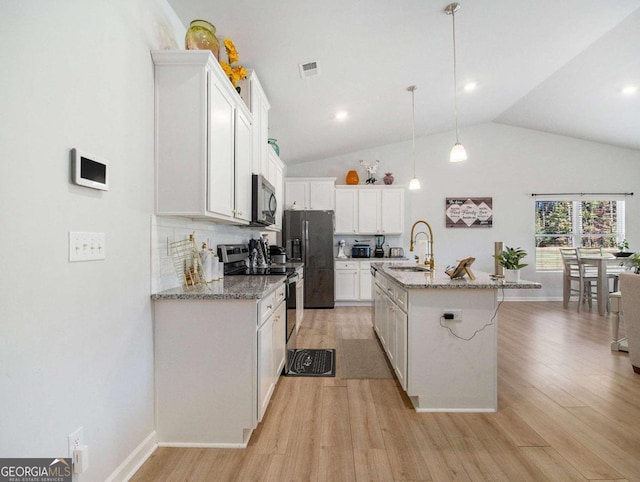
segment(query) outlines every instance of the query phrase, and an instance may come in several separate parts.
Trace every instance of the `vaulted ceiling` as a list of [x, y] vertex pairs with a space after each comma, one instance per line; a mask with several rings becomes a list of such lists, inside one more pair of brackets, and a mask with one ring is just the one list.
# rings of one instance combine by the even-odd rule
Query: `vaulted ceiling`
[[[256, 71], [271, 103], [269, 136], [278, 139], [283, 161], [289, 165], [411, 139], [411, 95], [405, 88], [415, 84], [416, 136], [453, 130], [454, 112], [452, 17], [444, 13], [447, 0], [168, 0], [186, 27], [192, 19], [207, 19], [216, 26], [218, 37], [233, 39], [242, 65]], [[461, 141], [467, 126], [491, 121], [616, 145], [640, 150], [640, 0], [463, 0], [455, 16], [458, 77], [458, 107]], [[319, 75], [302, 79], [299, 64], [317, 62]], [[347, 119], [339, 122], [333, 117], [340, 110], [348, 111]], [[472, 81], [477, 83], [476, 89], [467, 93], [462, 87]], [[631, 85], [639, 90], [634, 94], [623, 94], [624, 87]]]

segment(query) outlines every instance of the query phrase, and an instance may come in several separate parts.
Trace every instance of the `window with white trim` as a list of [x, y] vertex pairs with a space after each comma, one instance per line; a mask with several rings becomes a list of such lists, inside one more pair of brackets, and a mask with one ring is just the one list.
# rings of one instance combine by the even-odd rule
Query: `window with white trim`
[[625, 231], [624, 214], [625, 204], [624, 200], [611, 199], [571, 200], [545, 199], [537, 199], [535, 203], [535, 227], [536, 271], [557, 271], [562, 270], [562, 263], [559, 248], [564, 247], [599, 247], [605, 252], [618, 252], [617, 246], [625, 239]]

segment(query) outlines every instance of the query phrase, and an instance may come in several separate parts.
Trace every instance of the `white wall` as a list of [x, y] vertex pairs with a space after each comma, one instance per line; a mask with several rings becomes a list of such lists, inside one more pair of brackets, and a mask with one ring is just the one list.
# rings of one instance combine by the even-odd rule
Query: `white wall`
[[[150, 217], [152, 212], [154, 91], [151, 49], [182, 48], [185, 29], [165, 0], [94, 0], [90, 1], [26, 0], [0, 3], [0, 57], [3, 69], [0, 78], [0, 251], [3, 272], [0, 278], [0, 457], [68, 457], [67, 435], [82, 425], [90, 456], [90, 469], [76, 480], [104, 481], [154, 430], [153, 349], [150, 291]], [[70, 184], [70, 148], [78, 147], [110, 161], [111, 187], [106, 193]], [[107, 260], [98, 262], [68, 263], [68, 235], [69, 231], [96, 231], [106, 233]]]
[[[493, 272], [493, 243], [500, 240], [510, 246], [521, 246], [530, 254], [527, 260], [530, 264], [523, 272], [523, 278], [543, 283], [543, 290], [506, 291], [508, 298], [532, 298], [561, 299], [561, 273], [536, 273], [534, 255], [534, 202], [531, 193], [584, 192], [636, 192], [636, 196], [626, 197], [627, 237], [633, 249], [640, 250], [640, 151], [627, 149], [493, 123], [463, 129], [459, 137], [469, 153], [469, 161], [462, 163], [448, 163], [448, 153], [455, 139], [451, 132], [416, 139], [416, 174], [423, 186], [420, 191], [407, 191], [405, 198], [406, 215], [404, 232], [409, 233], [412, 223], [419, 219], [427, 219], [434, 231], [434, 248], [436, 263], [442, 267], [466, 256], [477, 257], [474, 266], [477, 270]], [[410, 141], [347, 154], [337, 157], [288, 166], [285, 176], [336, 176], [339, 184], [345, 184], [346, 171], [357, 168], [362, 183], [367, 174], [358, 163], [361, 158], [369, 162], [380, 160], [378, 179], [386, 172], [393, 172], [396, 184], [407, 185], [412, 175], [412, 154]], [[445, 228], [444, 206], [446, 197], [466, 197], [493, 197], [494, 220], [492, 228]], [[404, 237], [406, 255], [408, 251], [409, 235]]]

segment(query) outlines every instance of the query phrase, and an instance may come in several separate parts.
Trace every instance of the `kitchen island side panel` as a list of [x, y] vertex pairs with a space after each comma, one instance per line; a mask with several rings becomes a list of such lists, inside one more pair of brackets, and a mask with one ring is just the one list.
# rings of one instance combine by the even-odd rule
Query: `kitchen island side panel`
[[160, 445], [244, 446], [257, 422], [256, 407], [257, 375], [256, 300], [156, 300], [154, 304], [155, 314], [156, 407], [158, 441]]
[[[498, 317], [493, 318], [497, 305], [497, 289], [410, 289], [409, 294], [408, 359], [408, 384], [407, 391], [417, 411], [472, 412], [491, 412], [497, 410], [497, 331]], [[444, 313], [461, 309], [461, 321], [442, 320]], [[457, 335], [471, 340], [464, 340], [457, 338], [441, 325], [448, 327]]]

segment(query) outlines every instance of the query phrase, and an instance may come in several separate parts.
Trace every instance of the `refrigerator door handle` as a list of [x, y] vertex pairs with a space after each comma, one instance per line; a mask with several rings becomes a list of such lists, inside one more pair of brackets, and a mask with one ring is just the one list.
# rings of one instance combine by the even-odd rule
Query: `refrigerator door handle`
[[307, 257], [307, 251], [309, 247], [309, 223], [308, 219], [303, 221], [304, 231], [304, 240], [303, 251], [302, 255], [305, 262], [306, 263], [308, 262]]

